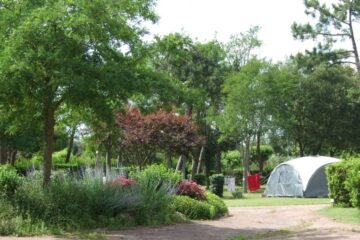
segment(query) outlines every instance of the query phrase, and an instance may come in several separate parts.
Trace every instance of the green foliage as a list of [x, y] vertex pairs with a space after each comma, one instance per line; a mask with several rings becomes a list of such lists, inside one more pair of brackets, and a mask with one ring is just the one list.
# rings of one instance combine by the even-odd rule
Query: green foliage
[[235, 150], [231, 151], [230, 151], [222, 153], [221, 160], [221, 162], [225, 172], [228, 174], [232, 174], [234, 169], [239, 168], [241, 168], [242, 164], [242, 160], [243, 160], [239, 151]]
[[159, 185], [157, 181], [143, 181], [147, 184], [135, 184], [128, 186], [122, 186], [118, 184], [103, 183], [102, 178], [96, 178], [92, 169], [88, 169], [81, 179], [72, 177], [67, 172], [58, 170], [54, 174], [50, 183], [44, 189], [42, 186], [42, 178], [38, 172], [31, 174], [18, 189], [14, 197], [13, 203], [18, 212], [16, 215], [35, 223], [43, 221], [45, 229], [72, 230], [101, 227], [114, 228], [119, 228], [128, 226], [160, 224], [170, 223], [178, 220], [172, 206], [171, 208], [173, 188], [166, 184]]
[[217, 196], [221, 197], [223, 196], [224, 180], [225, 180], [224, 175], [220, 174], [215, 174], [209, 177], [210, 183], [210, 187], [211, 191], [217, 195]]
[[198, 173], [200, 174], [196, 174], [193, 176], [193, 180], [198, 184], [201, 185], [205, 185], [206, 183], [206, 175], [202, 173]]
[[231, 193], [233, 197], [233, 198], [238, 199], [239, 198], [243, 198], [243, 194], [241, 190], [236, 190], [236, 191]]
[[146, 167], [143, 171], [133, 172], [131, 174], [131, 178], [135, 179], [138, 182], [143, 185], [151, 184], [154, 185], [160, 185], [164, 184], [168, 186], [175, 186], [181, 180], [181, 176], [179, 173], [167, 168], [163, 165], [154, 164]]
[[[268, 160], [273, 153], [274, 152], [273, 148], [269, 145], [260, 145], [260, 162], [264, 163], [265, 162]], [[257, 150], [256, 146], [253, 146], [251, 149], [251, 160], [255, 162], [257, 162], [258, 161], [257, 156]], [[259, 162], [258, 163], [259, 165]]]
[[352, 162], [350, 161], [341, 161], [343, 162], [328, 165], [326, 168], [326, 173], [328, 182], [329, 192], [329, 197], [334, 200], [334, 204], [335, 206], [344, 207], [350, 207], [351, 205], [350, 196], [350, 192], [346, 186], [346, 182], [349, 174], [349, 172], [352, 166]]
[[206, 192], [207, 202], [211, 205], [215, 207], [215, 217], [223, 216], [227, 214], [228, 214], [228, 209], [224, 202], [223, 201], [220, 197], [210, 192]]
[[347, 178], [345, 182], [345, 187], [349, 192], [351, 205], [355, 207], [360, 208], [360, 158], [355, 158], [351, 160], [351, 164], [348, 164], [348, 173]]
[[215, 207], [204, 201], [199, 201], [191, 198], [187, 196], [175, 196], [173, 200], [173, 207], [176, 211], [181, 213], [185, 215], [187, 218], [192, 219], [212, 219], [216, 216], [216, 212]]
[[18, 213], [11, 203], [4, 200], [5, 199], [0, 199], [0, 236], [9, 235], [23, 236], [28, 235], [37, 235], [48, 234], [51, 232], [45, 226], [43, 222], [33, 222], [28, 216], [24, 216], [18, 215]]
[[175, 196], [173, 200], [173, 208], [178, 212], [182, 213], [187, 217], [191, 219], [212, 219], [228, 214], [228, 209], [224, 203], [221, 198], [210, 192], [206, 192], [206, 196], [207, 200], [205, 201], [201, 201], [191, 198], [187, 196]]
[[0, 198], [5, 198], [9, 199], [13, 196], [17, 189], [20, 185], [22, 181], [22, 179], [18, 174], [16, 170], [16, 169], [11, 166], [7, 165], [0, 165]]

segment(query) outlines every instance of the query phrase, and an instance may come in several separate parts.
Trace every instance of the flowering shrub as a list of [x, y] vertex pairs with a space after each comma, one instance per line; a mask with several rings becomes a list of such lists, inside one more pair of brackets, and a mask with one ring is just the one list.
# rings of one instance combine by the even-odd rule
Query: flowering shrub
[[207, 199], [205, 193], [205, 191], [201, 188], [202, 187], [195, 182], [191, 181], [184, 181], [177, 184], [177, 193], [175, 194], [180, 195], [187, 196], [194, 199], [201, 200], [205, 200]]
[[124, 177], [120, 177], [116, 179], [111, 182], [112, 185], [118, 185], [124, 187], [135, 185], [137, 183], [136, 181], [132, 179], [128, 179]]

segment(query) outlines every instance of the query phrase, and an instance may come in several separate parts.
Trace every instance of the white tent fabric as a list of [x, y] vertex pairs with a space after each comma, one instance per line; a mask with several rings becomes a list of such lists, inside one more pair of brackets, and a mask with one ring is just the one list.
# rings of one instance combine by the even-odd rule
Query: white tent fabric
[[272, 172], [267, 183], [266, 196], [278, 197], [282, 196], [303, 197], [326, 197], [328, 194], [328, 188], [325, 170], [326, 165], [339, 161], [338, 159], [330, 157], [319, 156], [315, 157], [310, 156], [308, 157], [297, 158], [283, 163], [277, 166]]

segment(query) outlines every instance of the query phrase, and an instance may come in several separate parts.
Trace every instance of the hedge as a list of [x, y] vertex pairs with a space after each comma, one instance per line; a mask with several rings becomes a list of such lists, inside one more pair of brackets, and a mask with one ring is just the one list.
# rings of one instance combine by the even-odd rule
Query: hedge
[[341, 207], [360, 207], [360, 197], [358, 193], [360, 193], [360, 159], [352, 159], [348, 160], [326, 166], [326, 171], [329, 190], [329, 197], [334, 199], [334, 206]]

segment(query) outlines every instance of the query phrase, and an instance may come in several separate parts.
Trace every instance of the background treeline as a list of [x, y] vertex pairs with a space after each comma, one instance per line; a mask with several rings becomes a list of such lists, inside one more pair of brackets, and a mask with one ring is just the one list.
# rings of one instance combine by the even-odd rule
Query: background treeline
[[[113, 167], [140, 167], [154, 163], [163, 163], [170, 168], [183, 169], [184, 177], [193, 177], [197, 174], [226, 173], [245, 167], [244, 174], [256, 169], [261, 171], [289, 157], [309, 155], [322, 155], [339, 156], [345, 153], [355, 154], [359, 152], [360, 134], [357, 125], [360, 118], [359, 85], [359, 62], [353, 26], [358, 19], [359, 7], [357, 2], [339, 1], [332, 7], [317, 1], [305, 1], [307, 13], [314, 17], [317, 25], [295, 23], [291, 29], [297, 39], [318, 39], [321, 44], [308, 51], [294, 55], [284, 62], [274, 63], [268, 59], [259, 57], [254, 53], [263, 45], [258, 36], [261, 27], [251, 27], [247, 32], [232, 35], [228, 42], [220, 42], [216, 39], [206, 42], [199, 42], [180, 32], [156, 37], [151, 41], [144, 42], [143, 22], [156, 22], [155, 1], [145, 0], [113, 2], [109, 1], [25, 1], [0, 1], [0, 162], [14, 165], [21, 169], [42, 166], [45, 185], [49, 182], [52, 168], [73, 167], [88, 165], [104, 164], [107, 172]], [[337, 49], [335, 44], [339, 37], [349, 43], [349, 49]], [[234, 161], [228, 159], [229, 151], [239, 151]]]

